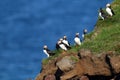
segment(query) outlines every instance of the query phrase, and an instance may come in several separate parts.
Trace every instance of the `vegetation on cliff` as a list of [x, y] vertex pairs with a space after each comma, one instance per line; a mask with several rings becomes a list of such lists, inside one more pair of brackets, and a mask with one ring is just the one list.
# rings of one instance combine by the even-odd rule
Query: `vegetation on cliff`
[[108, 17], [107, 19], [103, 20], [98, 20], [98, 21], [93, 32], [92, 32], [88, 35], [85, 37], [87, 38], [83, 45], [82, 44], [81, 48], [86, 48], [92, 50], [94, 52], [98, 52], [96, 53], [100, 52], [111, 51], [117, 51], [115, 52], [120, 53], [120, 4], [119, 0], [114, 0], [114, 2], [112, 4], [112, 8], [114, 9], [115, 15], [112, 17]]

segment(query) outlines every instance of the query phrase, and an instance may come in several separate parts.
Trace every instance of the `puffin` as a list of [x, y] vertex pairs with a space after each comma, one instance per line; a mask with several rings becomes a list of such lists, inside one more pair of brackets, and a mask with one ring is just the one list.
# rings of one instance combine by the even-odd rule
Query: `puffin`
[[48, 49], [47, 45], [44, 45], [43, 47], [43, 51], [47, 56], [48, 57], [55, 55], [55, 53]]
[[68, 48], [66, 49], [71, 49], [69, 41], [67, 40], [67, 36], [63, 36], [63, 38], [62, 43]]
[[115, 15], [114, 11], [112, 9], [110, 4], [106, 4], [106, 10], [107, 14], [111, 16]]
[[77, 45], [81, 45], [81, 42], [79, 37], [79, 33], [76, 33], [74, 40], [76, 46]]
[[99, 11], [99, 17], [103, 20], [107, 17], [102, 8], [100, 8]]
[[59, 41], [59, 39], [56, 44], [56, 49], [59, 50], [60, 48], [59, 43], [58, 45]]
[[58, 44], [61, 49], [65, 51], [67, 51], [67, 47], [65, 45], [62, 41], [64, 39], [60, 39], [57, 44]]
[[62, 43], [63, 39], [61, 38], [57, 41], [56, 45], [56, 49], [59, 50], [60, 49], [59, 42], [61, 41]]
[[87, 33], [88, 32], [87, 29], [83, 29], [83, 32], [82, 36], [83, 40], [85, 40], [85, 36]]

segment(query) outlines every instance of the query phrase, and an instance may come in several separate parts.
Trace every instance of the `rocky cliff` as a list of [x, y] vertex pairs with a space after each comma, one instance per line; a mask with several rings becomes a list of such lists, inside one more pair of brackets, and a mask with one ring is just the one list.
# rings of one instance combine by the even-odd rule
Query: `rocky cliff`
[[36, 80], [109, 80], [114, 78], [118, 78], [119, 77], [119, 78], [115, 80], [119, 80], [120, 78], [119, 76], [120, 71], [120, 55], [114, 55], [117, 54], [113, 51], [108, 51], [108, 52], [95, 55], [94, 56], [90, 50], [81, 49], [79, 52], [75, 53], [65, 53], [60, 55], [59, 58], [55, 58], [49, 61], [47, 64], [43, 65], [41, 73], [36, 77]]

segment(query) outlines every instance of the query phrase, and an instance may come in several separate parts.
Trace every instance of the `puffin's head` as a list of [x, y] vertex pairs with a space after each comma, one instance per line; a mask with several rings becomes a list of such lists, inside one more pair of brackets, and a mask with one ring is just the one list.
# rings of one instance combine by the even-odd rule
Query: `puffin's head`
[[59, 41], [63, 41], [63, 38], [60, 38]]
[[[84, 29], [83, 32], [86, 33], [88, 32], [87, 29]], [[101, 9], [102, 11], [102, 8]]]
[[79, 33], [76, 33], [76, 37], [80, 36], [79, 35]]
[[44, 45], [43, 48], [46, 49], [48, 48], [47, 45]]
[[57, 43], [58, 45], [61, 44], [62, 41], [59, 40]]
[[63, 40], [64, 38], [66, 41], [67, 37], [68, 36], [63, 36]]
[[110, 7], [111, 6], [108, 2], [108, 4], [106, 4], [106, 7]]

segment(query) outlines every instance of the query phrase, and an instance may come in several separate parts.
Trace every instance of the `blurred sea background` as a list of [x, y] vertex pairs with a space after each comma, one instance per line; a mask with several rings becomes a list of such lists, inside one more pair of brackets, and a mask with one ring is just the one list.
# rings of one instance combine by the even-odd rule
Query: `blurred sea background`
[[30, 79], [34, 80], [36, 76], [40, 71], [41, 67], [41, 60], [47, 58], [47, 57], [43, 52], [43, 46], [44, 44], [48, 45], [49, 49], [53, 50], [55, 49], [55, 45], [57, 40], [65, 35], [66, 35], [68, 39], [72, 45], [75, 44], [73, 40], [76, 32], [79, 32], [81, 37], [83, 29], [85, 28], [89, 30], [87, 31], [90, 32], [93, 30], [97, 20], [98, 20], [98, 10], [100, 7], [105, 8], [106, 3], [111, 3], [112, 0], [1, 0], [0, 3], [0, 80], [25, 80]]

